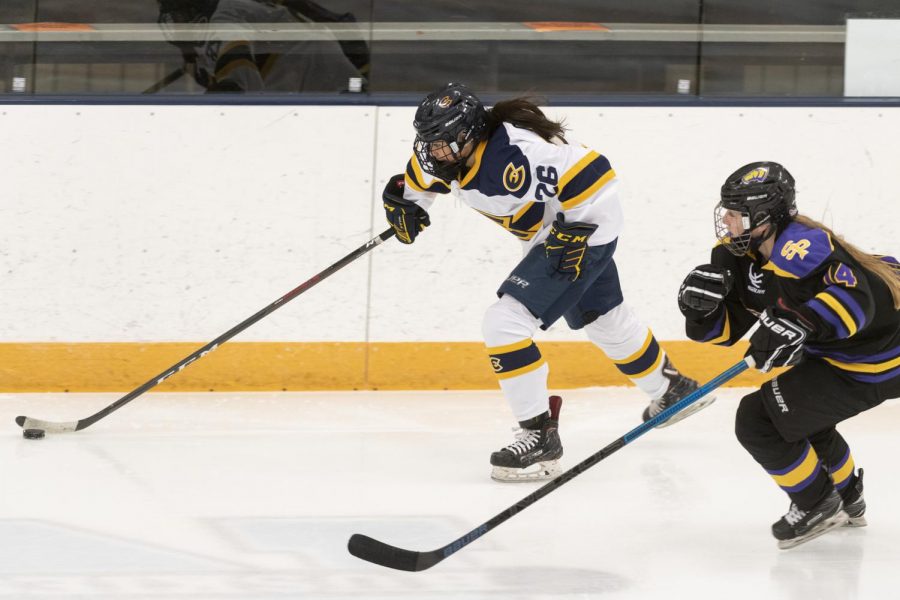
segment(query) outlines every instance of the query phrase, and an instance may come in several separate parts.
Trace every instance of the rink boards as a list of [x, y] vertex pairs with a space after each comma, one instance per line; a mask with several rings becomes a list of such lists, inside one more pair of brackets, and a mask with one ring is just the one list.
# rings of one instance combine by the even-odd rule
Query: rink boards
[[[4, 179], [0, 298], [4, 324], [0, 338], [0, 391], [113, 391], [133, 388], [248, 317], [385, 229], [379, 193], [389, 177], [404, 168], [412, 143], [412, 108], [363, 106], [76, 106], [7, 105], [2, 108]], [[565, 118], [573, 137], [607, 155], [620, 178], [627, 223], [616, 256], [626, 298], [684, 370], [703, 379], [738, 361], [741, 351], [705, 347], [686, 341], [674, 296], [685, 272], [706, 261], [713, 239], [712, 210], [722, 178], [743, 163], [763, 159], [782, 161], [797, 178], [800, 211], [831, 225], [867, 250], [898, 255], [896, 223], [900, 221], [893, 174], [898, 155], [890, 132], [900, 126], [900, 109], [889, 107], [557, 107], [548, 112]], [[521, 254], [517, 240], [448, 196], [431, 208], [432, 225], [411, 248], [390, 240], [160, 386], [166, 390], [483, 389], [497, 386], [480, 340], [482, 313]], [[559, 324], [536, 339], [551, 365], [551, 387], [622, 385], [626, 380], [582, 335]]]

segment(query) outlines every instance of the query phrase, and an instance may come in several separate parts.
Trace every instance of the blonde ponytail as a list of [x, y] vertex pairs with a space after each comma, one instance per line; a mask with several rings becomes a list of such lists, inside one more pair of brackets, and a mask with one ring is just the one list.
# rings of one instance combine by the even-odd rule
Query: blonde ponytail
[[838, 240], [840, 244], [854, 260], [868, 272], [875, 275], [883, 281], [889, 289], [892, 296], [895, 310], [900, 310], [900, 267], [892, 265], [882, 260], [877, 256], [865, 252], [835, 233], [828, 227], [823, 224], [803, 215], [797, 215], [793, 220], [804, 226], [823, 230], [833, 238]]

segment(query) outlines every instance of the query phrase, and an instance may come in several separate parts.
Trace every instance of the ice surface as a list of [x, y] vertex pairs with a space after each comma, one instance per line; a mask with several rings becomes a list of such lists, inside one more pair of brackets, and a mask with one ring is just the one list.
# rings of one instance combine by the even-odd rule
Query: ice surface
[[[499, 392], [402, 392], [207, 394], [148, 394], [84, 431], [25, 441], [12, 419], [19, 414], [58, 421], [85, 417], [118, 398], [105, 394], [0, 395], [0, 538], [0, 598], [191, 599], [347, 598], [486, 599], [589, 598], [634, 599], [878, 599], [895, 597], [900, 579], [900, 479], [896, 464], [900, 443], [900, 401], [890, 401], [841, 425], [858, 465], [865, 467], [869, 527], [832, 533], [790, 551], [779, 551], [767, 528], [787, 509], [787, 499], [733, 438], [733, 415], [744, 390], [727, 389], [711, 407], [670, 428], [651, 431], [434, 568], [422, 573], [395, 572], [360, 561], [346, 552], [347, 538], [356, 531], [408, 549], [428, 550], [447, 544], [528, 494], [539, 484], [502, 484], [489, 480], [488, 454], [511, 440], [512, 418]], [[634, 387], [564, 391], [561, 430], [568, 467], [636, 427], [645, 400]]]

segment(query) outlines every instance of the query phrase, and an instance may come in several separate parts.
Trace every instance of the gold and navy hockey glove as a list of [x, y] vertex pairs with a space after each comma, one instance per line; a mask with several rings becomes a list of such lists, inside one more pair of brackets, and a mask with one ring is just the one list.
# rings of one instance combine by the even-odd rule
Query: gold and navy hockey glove
[[719, 265], [705, 264], [694, 268], [687, 276], [680, 287], [678, 295], [678, 306], [684, 316], [690, 318], [700, 318], [710, 315], [720, 306], [731, 289], [734, 279], [730, 270]]
[[780, 306], [766, 308], [759, 318], [759, 326], [750, 339], [750, 347], [745, 355], [752, 356], [758, 369], [763, 372], [768, 372], [774, 367], [781, 367], [790, 366], [799, 362], [803, 354], [803, 344], [812, 332], [812, 327], [799, 315]]
[[419, 233], [430, 225], [430, 219], [426, 211], [414, 203], [403, 198], [403, 194], [405, 187], [405, 177], [402, 173], [391, 177], [383, 193], [383, 201], [387, 220], [394, 230], [398, 240], [405, 244], [412, 244]]
[[575, 281], [581, 276], [584, 261], [588, 246], [588, 238], [599, 227], [595, 224], [580, 222], [565, 223], [565, 217], [563, 213], [557, 213], [557, 219], [552, 224], [549, 236], [544, 243], [546, 257], [548, 261], [548, 273], [552, 278], [571, 281]]

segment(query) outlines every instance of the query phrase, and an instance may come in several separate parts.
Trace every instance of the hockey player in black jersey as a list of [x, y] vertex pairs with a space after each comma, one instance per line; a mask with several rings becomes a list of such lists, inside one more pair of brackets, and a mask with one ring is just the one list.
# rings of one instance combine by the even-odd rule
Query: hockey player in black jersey
[[[450, 84], [429, 95], [420, 103], [415, 118], [416, 142], [405, 172], [391, 178], [383, 194], [386, 215], [401, 242], [411, 244], [430, 222], [427, 210], [441, 195], [451, 193], [521, 241], [524, 256], [497, 290], [500, 299], [486, 310], [482, 329], [492, 368], [520, 426], [514, 442], [491, 455], [492, 477], [505, 482], [549, 478], [560, 472], [558, 460], [563, 453], [558, 428], [561, 400], [556, 395], [548, 400], [547, 379], [549, 369], [533, 339], [538, 328], [546, 329], [562, 316], [571, 329], [582, 329], [651, 400], [642, 415], [645, 422], [699, 386], [677, 371], [652, 334], [624, 302], [613, 255], [623, 222], [616, 175], [606, 157], [590, 148], [565, 139], [562, 124], [548, 119], [534, 103], [522, 98], [499, 102], [488, 110], [466, 86]], [[711, 403], [708, 397], [663, 423], [670, 424]]]
[[719, 245], [713, 248], [711, 262], [692, 269], [679, 290], [678, 301], [690, 339], [728, 346], [739, 340], [757, 323], [748, 352], [764, 373], [775, 367], [792, 367], [741, 400], [736, 417], [736, 438], [791, 498], [790, 511], [771, 527], [780, 548], [793, 547], [839, 526], [865, 526], [862, 469], [856, 470], [849, 447], [834, 425], [900, 394], [900, 266], [892, 257], [869, 255], [833, 233], [828, 227], [796, 213], [794, 179], [782, 165], [772, 162], [757, 162], [738, 169], [723, 184], [715, 221]]

